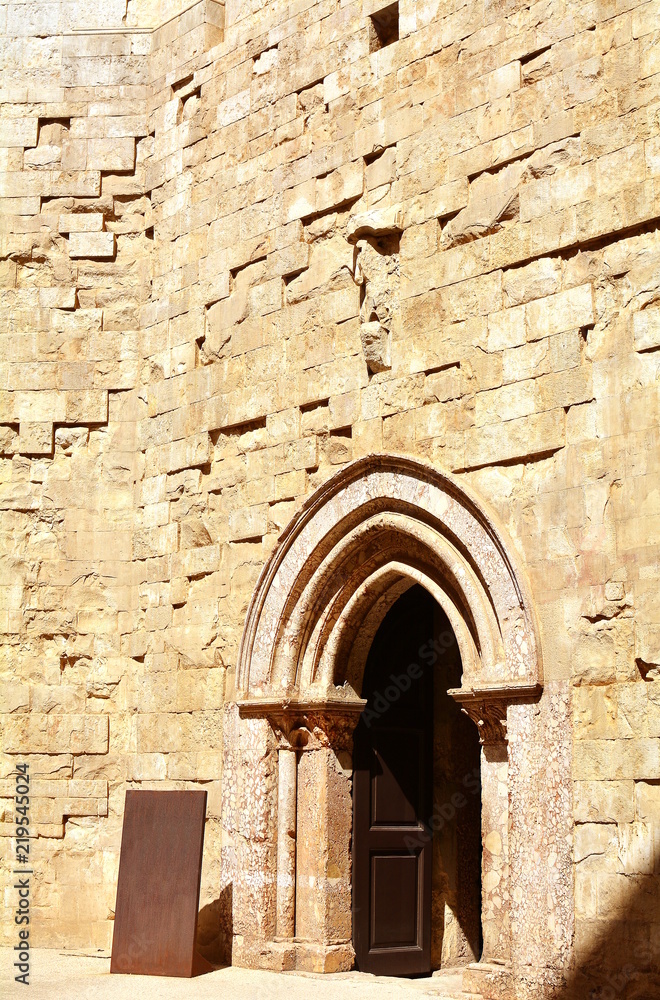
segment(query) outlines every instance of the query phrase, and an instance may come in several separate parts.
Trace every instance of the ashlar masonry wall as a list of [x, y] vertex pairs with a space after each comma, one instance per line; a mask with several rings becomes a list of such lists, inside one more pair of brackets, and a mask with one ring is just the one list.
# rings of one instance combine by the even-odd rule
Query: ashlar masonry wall
[[[528, 573], [542, 634], [545, 685], [534, 734], [513, 709], [509, 724], [510, 768], [519, 802], [539, 814], [530, 827], [510, 824], [509, 837], [529, 844], [529, 869], [515, 873], [514, 965], [611, 973], [632, 962], [635, 973], [660, 974], [660, 600], [657, 583], [660, 536], [659, 412], [660, 316], [660, 3], [398, 1], [398, 38], [384, 45], [371, 18], [387, 5], [375, 0], [153, 4], [140, 0], [20, 2], [2, 5], [0, 124], [0, 592], [3, 833], [13, 831], [10, 771], [27, 759], [34, 781], [35, 945], [109, 947], [124, 796], [127, 787], [206, 787], [209, 792], [201, 933], [209, 954], [228, 947], [231, 858], [245, 830], [222, 828], [223, 736], [231, 742], [234, 671], [246, 610], [259, 572], [295, 511], [339, 467], [371, 453], [405, 454], [456, 476], [479, 494], [506, 528]], [[537, 745], [535, 771], [517, 771], [519, 741]], [[568, 899], [552, 867], [568, 856]], [[520, 944], [530, 920], [538, 930], [538, 952]]]

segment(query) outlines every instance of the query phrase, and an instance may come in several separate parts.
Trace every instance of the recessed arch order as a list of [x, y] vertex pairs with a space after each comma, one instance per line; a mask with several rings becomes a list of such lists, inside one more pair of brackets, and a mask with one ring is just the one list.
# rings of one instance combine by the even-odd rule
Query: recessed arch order
[[371, 641], [384, 615], [400, 594], [416, 581], [426, 587], [446, 612], [459, 644], [463, 665], [462, 688], [466, 696], [508, 692], [511, 698], [540, 689], [542, 674], [540, 641], [527, 580], [515, 550], [484, 504], [461, 482], [411, 459], [389, 455], [374, 455], [352, 462], [331, 478], [310, 497], [285, 530], [259, 578], [249, 606], [238, 659], [236, 687], [241, 704], [324, 705], [359, 701], [362, 673]]

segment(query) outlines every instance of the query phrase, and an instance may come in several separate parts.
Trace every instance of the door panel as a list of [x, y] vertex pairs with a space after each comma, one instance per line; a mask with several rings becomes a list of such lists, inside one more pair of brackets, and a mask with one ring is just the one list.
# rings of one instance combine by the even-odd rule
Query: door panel
[[[368, 704], [356, 730], [354, 748], [353, 907], [354, 944], [358, 968], [375, 974], [406, 975], [430, 972], [432, 839], [426, 824], [432, 813], [433, 754], [433, 674], [419, 655], [433, 635], [434, 601], [424, 589], [415, 585], [397, 601], [384, 619], [373, 642], [366, 665], [362, 694]], [[410, 664], [418, 664], [418, 670], [409, 671]]]
[[[421, 763], [423, 759], [422, 739], [419, 732], [412, 730], [396, 732], [388, 732], [383, 739], [380, 733], [374, 733], [373, 752], [371, 801], [372, 809], [371, 826], [397, 824], [417, 825], [423, 805], [421, 798], [423, 778]], [[407, 775], [407, 782], [403, 787], [396, 773], [390, 768], [388, 761], [396, 758], [399, 775], [403, 770]]]
[[420, 894], [420, 856], [396, 853], [378, 854], [371, 855], [371, 887], [372, 895], [370, 948], [401, 947], [420, 948], [418, 910]]

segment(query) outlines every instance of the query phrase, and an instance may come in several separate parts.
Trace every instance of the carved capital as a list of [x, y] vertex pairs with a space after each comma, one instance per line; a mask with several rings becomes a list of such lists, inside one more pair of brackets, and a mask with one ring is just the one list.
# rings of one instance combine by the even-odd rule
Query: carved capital
[[475, 724], [478, 730], [480, 743], [484, 745], [503, 743], [507, 741], [507, 702], [496, 700], [498, 701], [470, 701], [461, 705], [461, 709]]
[[507, 706], [514, 703], [531, 703], [537, 701], [542, 691], [541, 685], [512, 685], [508, 687], [497, 687], [477, 689], [453, 689], [448, 692], [460, 706], [462, 711], [477, 725], [480, 743], [485, 746], [507, 743]]
[[366, 704], [365, 700], [313, 702], [293, 701], [280, 703], [255, 699], [238, 703], [240, 714], [244, 717], [262, 717], [267, 719], [274, 732], [278, 748], [292, 748], [312, 750], [328, 747], [338, 750], [351, 750], [353, 733], [360, 715]]

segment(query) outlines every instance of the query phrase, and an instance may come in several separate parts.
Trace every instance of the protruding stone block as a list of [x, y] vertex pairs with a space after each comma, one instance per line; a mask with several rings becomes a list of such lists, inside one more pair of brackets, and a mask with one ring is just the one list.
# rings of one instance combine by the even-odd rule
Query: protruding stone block
[[19, 433], [19, 450], [21, 454], [42, 455], [50, 455], [53, 451], [53, 424], [49, 422], [25, 422], [21, 421]]
[[69, 253], [71, 258], [88, 258], [113, 259], [115, 252], [115, 234], [110, 232], [71, 232], [69, 240]]

